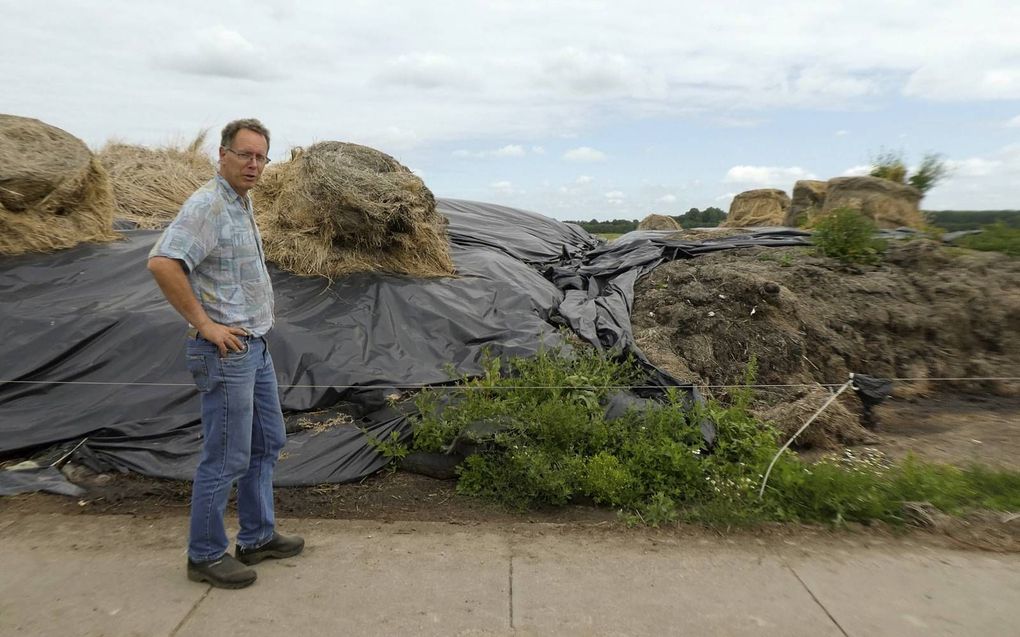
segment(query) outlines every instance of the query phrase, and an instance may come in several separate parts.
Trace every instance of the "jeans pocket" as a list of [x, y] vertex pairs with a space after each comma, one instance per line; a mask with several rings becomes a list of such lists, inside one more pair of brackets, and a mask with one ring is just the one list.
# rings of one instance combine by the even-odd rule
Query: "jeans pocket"
[[196, 386], [199, 391], [204, 393], [209, 391], [211, 387], [211, 381], [205, 356], [190, 354], [186, 356], [187, 366], [193, 377]]
[[241, 338], [242, 349], [240, 351], [236, 351], [228, 349], [226, 356], [220, 358], [221, 362], [230, 364], [243, 362], [247, 357], [251, 349], [251, 344], [248, 338]]

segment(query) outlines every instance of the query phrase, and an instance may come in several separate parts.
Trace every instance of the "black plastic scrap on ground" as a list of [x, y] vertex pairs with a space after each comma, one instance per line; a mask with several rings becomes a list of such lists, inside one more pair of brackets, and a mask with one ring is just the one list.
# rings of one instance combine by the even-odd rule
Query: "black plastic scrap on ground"
[[[560, 343], [559, 326], [567, 325], [585, 340], [606, 350], [632, 352], [648, 372], [648, 385], [681, 387], [693, 402], [702, 400], [696, 388], [655, 368], [635, 346], [630, 321], [635, 281], [661, 263], [714, 251], [753, 246], [792, 246], [809, 244], [808, 233], [786, 228], [712, 240], [683, 242], [667, 231], [636, 231], [607, 244], [575, 226], [532, 213], [495, 205], [456, 200], [439, 200], [439, 209], [449, 220], [447, 230], [458, 276], [431, 280], [375, 273], [357, 274], [332, 282], [271, 269], [276, 296], [277, 322], [269, 337], [286, 414], [298, 414], [342, 405], [359, 420], [357, 426], [291, 430], [275, 478], [279, 486], [351, 482], [381, 469], [388, 461], [367, 442], [367, 435], [381, 441], [394, 432], [409, 440], [408, 405], [392, 405], [389, 397], [411, 386], [448, 384], [450, 363], [462, 374], [477, 374], [485, 351], [501, 357], [528, 356]], [[89, 439], [75, 451], [73, 460], [100, 470], [129, 471], [151, 476], [190, 480], [197, 461], [201, 434], [198, 399], [182, 357], [186, 326], [161, 295], [145, 268], [147, 254], [159, 232], [129, 229], [121, 242], [81, 246], [53, 254], [0, 258], [0, 379], [54, 384], [0, 383], [0, 459], [28, 455], [42, 449]], [[29, 474], [0, 473], [0, 494], [31, 488]], [[708, 446], [716, 434], [711, 422], [703, 422], [702, 432]], [[54, 489], [52, 471], [35, 486]], [[664, 390], [641, 391], [647, 399]]]

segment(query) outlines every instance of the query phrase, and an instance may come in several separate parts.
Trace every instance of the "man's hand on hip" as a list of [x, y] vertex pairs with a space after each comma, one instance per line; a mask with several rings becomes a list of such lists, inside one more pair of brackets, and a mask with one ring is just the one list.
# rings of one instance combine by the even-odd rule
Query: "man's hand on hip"
[[201, 337], [217, 346], [221, 357], [226, 357], [229, 351], [239, 352], [243, 351], [244, 347], [238, 336], [247, 336], [248, 332], [242, 328], [236, 327], [230, 327], [213, 322], [210, 322], [197, 329]]

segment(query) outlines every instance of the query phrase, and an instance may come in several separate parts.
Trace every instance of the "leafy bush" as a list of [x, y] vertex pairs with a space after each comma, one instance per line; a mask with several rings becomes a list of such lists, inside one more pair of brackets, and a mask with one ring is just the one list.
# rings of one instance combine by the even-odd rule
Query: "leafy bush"
[[[850, 456], [809, 465], [787, 450], [777, 461], [762, 499], [757, 498], [763, 473], [779, 447], [778, 432], [748, 415], [746, 394], [736, 393], [737, 405], [690, 408], [677, 391], [655, 408], [630, 411], [617, 420], [606, 421], [601, 404], [619, 386], [633, 385], [639, 378], [633, 365], [590, 352], [544, 352], [532, 359], [510, 361], [505, 372], [496, 361], [486, 361], [483, 377], [465, 380], [457, 401], [442, 400], [442, 390], [427, 390], [417, 397], [420, 414], [414, 426], [414, 447], [435, 452], [446, 448], [475, 422], [495, 422], [501, 426], [459, 468], [458, 492], [492, 498], [517, 509], [562, 504], [581, 498], [619, 509], [627, 521], [659, 526], [682, 518], [715, 524], [769, 520], [834, 522], [880, 520], [901, 522], [903, 501], [927, 501], [949, 513], [975, 506], [1004, 510], [1020, 509], [1020, 473], [976, 467], [961, 469], [911, 460], [895, 465]], [[716, 423], [717, 441], [710, 453], [704, 449], [699, 424], [706, 416]], [[753, 380], [752, 364], [747, 377]]]
[[886, 246], [885, 242], [874, 237], [877, 228], [872, 220], [851, 208], [840, 208], [816, 222], [812, 241], [821, 254], [849, 263], [874, 263], [880, 260], [881, 255]]
[[961, 246], [976, 250], [1001, 252], [1014, 257], [1020, 257], [1020, 228], [1012, 228], [1000, 221], [982, 228], [982, 233], [962, 237], [956, 242]]

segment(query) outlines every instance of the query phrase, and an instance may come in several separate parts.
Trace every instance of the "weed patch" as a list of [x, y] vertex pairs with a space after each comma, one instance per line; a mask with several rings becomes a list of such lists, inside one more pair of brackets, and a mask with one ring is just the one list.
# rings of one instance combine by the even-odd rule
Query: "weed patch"
[[[416, 398], [420, 413], [414, 425], [414, 449], [441, 452], [466, 438], [478, 447], [459, 467], [458, 492], [494, 499], [514, 508], [523, 509], [587, 500], [618, 509], [627, 521], [652, 525], [666, 524], [679, 519], [728, 524], [770, 520], [821, 522], [871, 521], [902, 522], [904, 502], [926, 501], [948, 513], [959, 513], [973, 507], [1020, 511], [1020, 473], [973, 467], [963, 469], [911, 460], [898, 464], [850, 455], [808, 464], [786, 450], [776, 464], [763, 498], [757, 498], [762, 475], [782, 442], [773, 427], [756, 421], [747, 411], [750, 389], [735, 393], [731, 406], [714, 403], [693, 409], [675, 392], [657, 406], [631, 409], [620, 418], [606, 419], [603, 406], [616, 389], [634, 383], [638, 373], [630, 363], [610, 360], [594, 351], [565, 354], [553, 352], [511, 361], [504, 371], [496, 361], [487, 361], [483, 377], [463, 380], [465, 389], [456, 402], [442, 401], [438, 390], [426, 390]], [[706, 417], [716, 423], [717, 439], [713, 450], [705, 449], [698, 425]], [[745, 380], [752, 385], [755, 367], [752, 360]], [[495, 426], [480, 429], [479, 422]]]
[[878, 263], [887, 245], [885, 241], [875, 238], [876, 227], [873, 221], [853, 209], [840, 207], [817, 222], [812, 241], [822, 255], [837, 259], [846, 263]]

